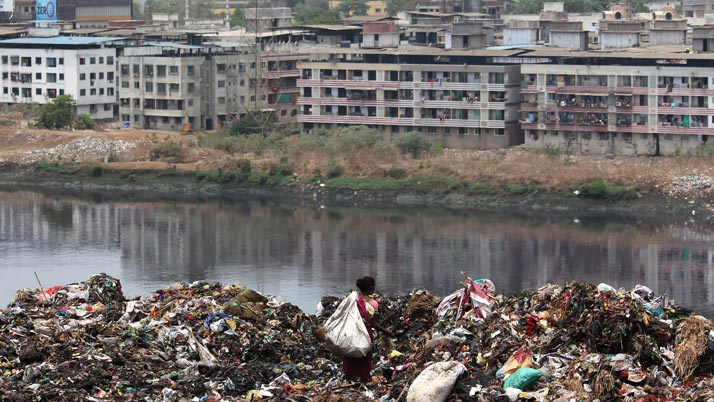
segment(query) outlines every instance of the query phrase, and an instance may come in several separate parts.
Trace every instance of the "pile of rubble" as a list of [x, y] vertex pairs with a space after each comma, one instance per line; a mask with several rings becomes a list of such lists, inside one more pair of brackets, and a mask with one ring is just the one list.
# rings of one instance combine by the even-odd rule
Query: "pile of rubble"
[[708, 320], [676, 307], [641, 285], [630, 291], [574, 282], [563, 287], [554, 285], [510, 297], [495, 294], [489, 280], [471, 281], [468, 277], [453, 295], [441, 299], [422, 289], [409, 295], [381, 299], [379, 312], [383, 325], [392, 329], [396, 339], [379, 338], [374, 349], [372, 382], [363, 386], [343, 382], [340, 358], [327, 351], [322, 340], [322, 324], [341, 301], [334, 297], [323, 297], [321, 316], [306, 314], [293, 305], [239, 286], [201, 282], [173, 285], [144, 297], [125, 300], [119, 280], [100, 273], [81, 283], [17, 292], [14, 302], [0, 313], [0, 399], [8, 401], [45, 400], [77, 400], [228, 401], [247, 400], [332, 402], [347, 401], [451, 400], [455, 401], [546, 400], [630, 400], [634, 401], [707, 400], [714, 397], [714, 381], [710, 380], [714, 366], [714, 325]]
[[26, 151], [22, 161], [25, 163], [33, 163], [45, 159], [50, 159], [60, 157], [67, 162], [81, 162], [94, 161], [101, 156], [105, 157], [111, 153], [122, 154], [135, 148], [136, 144], [130, 141], [124, 140], [106, 139], [87, 136], [76, 139], [70, 142], [61, 144], [50, 148], [33, 150]]

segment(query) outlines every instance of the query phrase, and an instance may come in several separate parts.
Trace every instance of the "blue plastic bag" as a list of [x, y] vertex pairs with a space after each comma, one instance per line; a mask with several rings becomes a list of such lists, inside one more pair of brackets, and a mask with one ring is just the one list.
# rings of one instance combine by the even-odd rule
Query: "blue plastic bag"
[[530, 368], [522, 367], [515, 372], [511, 375], [504, 381], [503, 388], [516, 388], [522, 390], [526, 390], [533, 386], [540, 378], [544, 374], [540, 371], [535, 369]]

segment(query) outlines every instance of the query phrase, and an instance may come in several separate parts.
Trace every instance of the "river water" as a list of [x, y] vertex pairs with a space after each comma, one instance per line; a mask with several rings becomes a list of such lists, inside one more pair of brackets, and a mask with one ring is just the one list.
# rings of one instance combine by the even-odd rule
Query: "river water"
[[70, 198], [26, 192], [0, 192], [0, 304], [10, 303], [17, 289], [39, 287], [35, 272], [44, 287], [82, 281], [94, 273], [105, 272], [121, 279], [126, 296], [147, 295], [171, 283], [206, 280], [247, 286], [265, 294], [278, 296], [313, 314], [322, 295], [343, 295], [354, 288], [355, 279], [366, 274], [377, 278], [379, 293], [391, 295], [407, 293], [416, 288], [424, 288], [441, 297], [458, 288], [462, 270], [474, 278], [491, 278], [499, 291], [509, 294], [553, 282], [563, 284], [572, 279], [628, 288], [641, 283], [708, 317], [714, 318], [714, 250], [711, 230], [692, 221], [679, 223], [576, 216], [534, 216], [468, 211], [452, 211], [441, 208], [395, 209], [317, 208], [257, 201], [232, 200], [144, 202], [95, 196]]

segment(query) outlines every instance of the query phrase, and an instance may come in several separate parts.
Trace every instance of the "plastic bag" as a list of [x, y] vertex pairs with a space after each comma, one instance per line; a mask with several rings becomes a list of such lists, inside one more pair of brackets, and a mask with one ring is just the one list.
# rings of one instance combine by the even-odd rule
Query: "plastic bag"
[[525, 367], [532, 367], [533, 363], [530, 350], [524, 346], [517, 350], [513, 353], [502, 367], [497, 371], [496, 376], [499, 377], [503, 376], [504, 378], [508, 378], [512, 374], [520, 368]]
[[435, 363], [424, 369], [409, 387], [407, 395], [407, 402], [442, 402], [446, 400], [450, 394], [458, 378], [466, 371], [466, 367], [461, 363], [454, 361], [443, 362]]
[[340, 303], [335, 311], [329, 318], [325, 324], [326, 343], [327, 349], [342, 357], [355, 358], [363, 357], [371, 350], [371, 339], [360, 314], [356, 303], [358, 295], [357, 292], [353, 292]]
[[523, 367], [517, 370], [516, 372], [511, 375], [504, 381], [503, 388], [516, 388], [522, 390], [526, 390], [533, 386], [540, 378], [544, 374], [540, 371], [535, 369]]

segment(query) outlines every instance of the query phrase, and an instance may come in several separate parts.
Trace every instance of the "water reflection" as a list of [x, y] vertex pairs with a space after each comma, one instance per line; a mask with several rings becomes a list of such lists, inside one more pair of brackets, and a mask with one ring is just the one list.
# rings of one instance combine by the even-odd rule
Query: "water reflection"
[[65, 198], [52, 198], [36, 193], [0, 193], [0, 302], [9, 301], [17, 288], [37, 286], [34, 270], [46, 286], [83, 280], [92, 273], [102, 271], [120, 277], [129, 295], [145, 294], [173, 282], [205, 280], [244, 284], [268, 294], [279, 295], [311, 312], [322, 294], [342, 294], [351, 289], [357, 277], [367, 274], [377, 277], [381, 293], [404, 293], [422, 286], [441, 296], [455, 289], [464, 270], [474, 277], [489, 277], [504, 292], [532, 289], [549, 282], [563, 283], [573, 279], [629, 287], [641, 283], [713, 318], [714, 312], [711, 233], [707, 228], [660, 222], [627, 222], [585, 218], [577, 223], [566, 217], [535, 218], [430, 209], [399, 210], [321, 209], [261, 203], [256, 201], [172, 202], [155, 203], [118, 201], [96, 202]]

